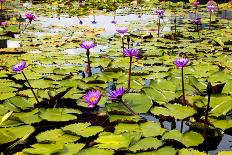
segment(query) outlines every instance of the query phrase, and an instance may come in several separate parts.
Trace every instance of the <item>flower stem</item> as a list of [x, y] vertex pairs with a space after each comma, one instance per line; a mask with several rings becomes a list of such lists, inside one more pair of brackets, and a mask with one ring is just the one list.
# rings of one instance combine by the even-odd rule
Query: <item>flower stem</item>
[[91, 68], [90, 63], [90, 52], [88, 48], [86, 52], [87, 58], [87, 64], [88, 72], [88, 76], [92, 76]]
[[211, 16], [212, 14], [210, 10], [210, 17], [209, 26], [209, 30], [211, 30]]
[[128, 77], [128, 89], [130, 89], [130, 85], [131, 81], [130, 83], [131, 79], [131, 72], [132, 60], [132, 56], [130, 56], [129, 68]]
[[160, 35], [160, 16], [158, 19], [158, 39]]
[[209, 82], [207, 86], [207, 89], [208, 101], [207, 107], [205, 113], [205, 123], [209, 122], [208, 121], [208, 113], [209, 111], [210, 99], [212, 91], [212, 86], [210, 82]]
[[37, 98], [35, 93], [33, 89], [25, 75], [23, 71], [22, 72], [22, 73], [30, 88], [38, 104], [39, 104], [39, 102], [38, 98]]
[[200, 33], [199, 26], [197, 23], [197, 30], [199, 39], [202, 39], [200, 37]]
[[120, 102], [134, 115], [138, 115], [128, 104], [122, 101]]
[[21, 33], [25, 33], [24, 32], [30, 23], [30, 21], [24, 28], [21, 32]]
[[182, 78], [182, 91], [183, 101], [183, 105], [186, 105], [185, 95], [184, 88], [184, 71], [182, 66], [181, 70]]
[[124, 37], [122, 35], [121, 39], [122, 45], [122, 52], [124, 52], [124, 47], [125, 49], [124, 44]]

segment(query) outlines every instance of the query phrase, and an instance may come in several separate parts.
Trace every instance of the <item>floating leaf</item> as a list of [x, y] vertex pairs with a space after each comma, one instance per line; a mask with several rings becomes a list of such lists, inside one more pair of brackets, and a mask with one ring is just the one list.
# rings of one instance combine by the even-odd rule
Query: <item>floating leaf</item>
[[207, 155], [207, 153], [201, 152], [197, 151], [199, 150], [189, 149], [182, 149], [178, 151], [178, 154], [181, 155], [185, 155], [189, 154], [194, 155]]
[[99, 136], [99, 138], [95, 140], [96, 143], [100, 143], [101, 144], [97, 144], [96, 147], [106, 149], [113, 149], [115, 150], [128, 148], [129, 145], [131, 140], [129, 137], [121, 135], [102, 135], [104, 136]]
[[141, 130], [138, 124], [133, 124], [119, 123], [119, 124], [115, 126], [115, 134], [118, 134], [126, 132], [141, 132]]
[[64, 127], [63, 126], [63, 130], [68, 132], [73, 133], [80, 136], [87, 137], [93, 136], [104, 130], [101, 126], [89, 126], [92, 124], [88, 123], [77, 123], [79, 124], [74, 124], [68, 125]]
[[125, 94], [123, 97], [123, 99], [132, 109], [133, 110], [138, 113], [145, 113], [149, 110], [152, 105], [152, 100], [150, 98], [143, 94], [139, 94], [129, 93], [130, 94]]
[[203, 143], [204, 139], [202, 135], [196, 132], [190, 131], [183, 134], [181, 133], [177, 130], [172, 130], [170, 131], [165, 133], [162, 138], [164, 140], [175, 140], [181, 143], [187, 147], [193, 146], [197, 146], [202, 143]]
[[114, 153], [114, 151], [112, 150], [105, 149], [107, 150], [103, 149], [93, 148], [87, 148], [89, 149], [85, 149], [79, 152], [78, 151], [78, 155], [113, 155]]
[[156, 149], [164, 144], [163, 143], [162, 141], [152, 137], [147, 137], [149, 138], [145, 138], [141, 140], [137, 143], [129, 148], [130, 151], [135, 152], [139, 151], [144, 150], [144, 151], [150, 149]]
[[63, 121], [67, 121], [76, 119], [76, 116], [75, 116], [69, 113], [80, 113], [80, 111], [79, 110], [75, 110], [69, 111], [69, 109], [62, 108], [58, 108], [48, 109], [42, 108], [38, 111], [40, 111], [40, 115], [39, 116], [43, 119], [50, 121], [57, 121], [55, 122]]
[[155, 122], [147, 121], [149, 122], [141, 123], [140, 126], [144, 137], [153, 137], [153, 136], [155, 137], [159, 135], [163, 135], [163, 133], [167, 130], [163, 128], [162, 128], [160, 124]]
[[31, 147], [33, 148], [27, 148], [23, 150], [23, 153], [36, 154], [40, 153], [41, 154], [51, 155], [52, 154], [60, 151], [64, 148], [63, 144], [42, 144], [36, 143], [38, 144], [33, 144]]
[[154, 107], [151, 111], [154, 115], [171, 116], [175, 118], [176, 119], [184, 119], [191, 116], [195, 114], [197, 112], [192, 108], [187, 106], [183, 106], [179, 104], [165, 104], [165, 107], [167, 108], [161, 107]]
[[61, 151], [57, 153], [60, 155], [73, 155], [78, 153], [79, 154], [78, 152], [85, 146], [85, 144], [77, 143], [73, 144], [66, 144], [64, 145], [64, 149]]

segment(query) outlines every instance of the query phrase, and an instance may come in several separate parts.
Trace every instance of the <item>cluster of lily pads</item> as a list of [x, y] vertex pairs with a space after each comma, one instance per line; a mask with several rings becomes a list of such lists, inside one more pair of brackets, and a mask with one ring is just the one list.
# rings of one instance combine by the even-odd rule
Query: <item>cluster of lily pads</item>
[[[185, 16], [181, 7], [180, 12], [175, 12], [176, 20], [176, 28], [174, 32], [165, 32], [161, 30], [168, 23], [164, 20], [172, 13], [169, 9], [165, 9], [165, 18], [164, 11], [161, 7], [154, 12], [159, 17], [155, 20], [142, 22], [143, 16], [128, 25], [116, 25], [116, 34], [107, 36], [99, 35], [103, 30], [82, 26], [86, 23], [76, 26], [64, 27], [65, 31], [55, 34], [48, 34], [53, 28], [62, 29], [59, 25], [42, 28], [33, 14], [25, 14], [29, 22], [22, 23], [26, 26], [20, 29], [20, 38], [15, 38], [21, 41], [22, 47], [16, 49], [28, 52], [20, 55], [4, 54], [0, 56], [2, 64], [0, 75], [1, 80], [0, 95], [1, 104], [0, 121], [0, 150], [5, 154], [25, 155], [30, 154], [78, 154], [82, 155], [101, 154], [105, 155], [118, 154], [136, 154], [141, 155], [152, 154], [183, 155], [190, 154], [203, 155], [213, 153], [206, 151], [214, 150], [216, 146], [221, 146], [222, 139], [226, 136], [230, 138], [232, 125], [231, 116], [231, 94], [232, 90], [231, 61], [231, 26], [227, 24], [227, 20], [219, 20], [219, 29], [212, 29], [218, 26], [214, 18], [202, 19], [202, 23], [209, 23], [207, 29], [201, 29], [201, 37], [195, 33], [192, 21], [184, 20], [183, 27], [178, 27], [178, 18]], [[77, 48], [85, 53], [78, 55], [69, 55], [63, 51], [72, 48]], [[107, 45], [108, 47], [105, 52], [99, 53], [92, 52], [100, 45]], [[227, 148], [215, 151], [220, 155], [231, 153]], [[41, 11], [39, 4], [33, 6], [35, 12]], [[47, 32], [47, 35], [35, 36], [36, 32]], [[194, 7], [200, 8], [200, 4], [194, 1]], [[163, 3], [157, 4], [166, 4], [180, 6], [176, 3]], [[86, 6], [91, 5], [92, 1], [86, 1]], [[195, 21], [196, 26], [200, 26], [200, 21]], [[205, 16], [212, 16], [204, 12]], [[141, 31], [136, 31], [139, 26]], [[171, 22], [169, 26], [174, 26]], [[94, 71], [100, 68], [98, 72]], [[192, 11], [191, 7], [188, 11]]]

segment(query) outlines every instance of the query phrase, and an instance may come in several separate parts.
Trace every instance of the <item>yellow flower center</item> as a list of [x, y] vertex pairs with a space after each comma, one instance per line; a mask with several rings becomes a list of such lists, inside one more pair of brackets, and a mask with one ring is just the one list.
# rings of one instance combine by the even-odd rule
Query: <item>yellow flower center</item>
[[97, 100], [98, 99], [94, 96], [90, 98], [90, 102], [93, 102]]

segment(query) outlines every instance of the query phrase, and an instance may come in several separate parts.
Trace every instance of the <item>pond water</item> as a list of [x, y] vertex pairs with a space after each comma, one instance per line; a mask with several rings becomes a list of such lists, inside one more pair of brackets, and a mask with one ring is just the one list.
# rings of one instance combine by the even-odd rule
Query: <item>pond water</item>
[[[93, 149], [92, 154], [104, 154], [100, 151], [113, 151], [106, 154], [113, 155], [140, 154], [140, 152], [147, 154], [162, 150], [168, 146], [171, 151], [166, 151], [172, 155], [182, 154], [178, 151], [185, 149], [189, 152], [182, 155], [192, 154], [192, 150], [200, 151], [211, 155], [215, 155], [220, 151], [231, 150], [232, 145], [231, 126], [231, 118], [225, 116], [231, 115], [232, 92], [231, 83], [231, 62], [232, 57], [229, 52], [225, 54], [224, 47], [230, 48], [230, 27], [219, 31], [220, 27], [207, 31], [207, 21], [202, 27], [204, 29], [199, 40], [190, 21], [195, 18], [195, 14], [176, 15], [176, 21], [180, 35], [176, 38], [173, 27], [175, 22], [169, 9], [168, 15], [161, 19], [162, 27], [161, 37], [157, 37], [157, 16], [150, 14], [144, 14], [140, 17], [136, 14], [117, 15], [124, 10], [116, 10], [116, 16], [112, 13], [97, 14], [94, 20], [92, 15], [78, 18], [60, 14], [60, 18], [51, 18], [41, 15], [24, 33], [20, 34], [18, 39], [23, 41], [7, 40], [0, 42], [0, 48], [20, 48], [25, 49], [28, 53], [21, 55], [1, 55], [2, 64], [1, 68], [0, 81], [1, 86], [0, 91], [0, 118], [3, 119], [6, 113], [13, 111], [0, 128], [0, 151], [10, 154], [19, 151], [25, 151], [22, 155], [29, 153], [36, 154], [45, 145], [47, 150], [53, 152], [48, 154], [60, 154], [75, 151], [80, 147], [81, 152], [86, 155], [84, 151]], [[115, 29], [121, 26], [130, 27], [130, 44], [144, 52], [142, 57], [130, 59], [131, 64], [129, 68], [129, 59], [122, 55], [120, 36], [116, 34]], [[84, 40], [95, 40], [96, 46], [90, 49], [91, 68], [87, 68], [86, 49], [80, 48], [79, 43]], [[99, 100], [99, 105], [88, 109], [84, 96], [91, 90], [98, 90], [102, 93], [99, 98], [90, 98], [91, 102]], [[27, 66], [24, 77], [21, 73], [13, 73], [11, 69], [14, 63], [19, 61], [27, 61]], [[187, 56], [190, 61], [181, 72], [173, 63], [176, 57]], [[122, 86], [127, 89], [116, 99], [109, 98], [110, 92]], [[204, 119], [207, 105], [207, 95], [206, 90], [211, 98], [209, 116], [209, 120]], [[223, 11], [217, 16], [224, 19], [231, 19], [232, 11]], [[40, 100], [37, 104], [29, 86], [35, 90]], [[205, 88], [209, 81], [213, 83], [212, 94]], [[84, 27], [89, 28], [90, 32], [73, 30], [72, 28]], [[185, 85], [186, 104], [183, 100], [182, 92], [183, 84]], [[105, 29], [99, 34], [95, 35], [91, 29]], [[217, 85], [223, 85], [225, 89], [219, 93]], [[208, 15], [203, 11], [198, 17], [203, 18]], [[172, 34], [169, 39], [162, 37], [167, 34]], [[88, 75], [88, 69], [91, 69], [93, 76]], [[127, 84], [131, 75], [131, 87]], [[26, 7], [34, 7], [31, 3]], [[128, 73], [130, 67], [133, 74]], [[29, 80], [24, 80], [25, 74]], [[32, 87], [26, 82], [30, 81]], [[7, 142], [1, 137], [6, 137]], [[131, 112], [130, 106], [135, 112]], [[38, 150], [31, 147], [39, 147]], [[181, 10], [183, 14], [186, 10]], [[20, 44], [25, 44], [22, 48]], [[115, 20], [116, 24], [111, 22]], [[220, 132], [219, 136], [215, 134]]]

